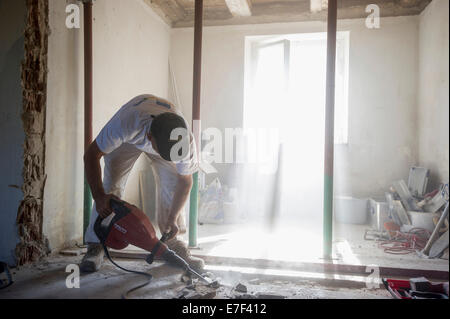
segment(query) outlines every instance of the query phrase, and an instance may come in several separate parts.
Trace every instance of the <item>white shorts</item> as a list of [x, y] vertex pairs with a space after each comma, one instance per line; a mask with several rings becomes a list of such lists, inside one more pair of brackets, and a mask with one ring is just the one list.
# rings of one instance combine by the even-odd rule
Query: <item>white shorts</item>
[[[136, 161], [143, 152], [130, 144], [122, 144], [119, 148], [104, 156], [105, 165], [104, 169], [103, 186], [106, 194], [113, 194], [121, 198], [123, 195], [127, 180], [132, 169]], [[146, 153], [152, 164], [152, 168], [156, 186], [156, 213], [159, 229], [165, 226], [171, 206], [177, 182], [177, 173], [173, 166], [159, 157]], [[89, 225], [85, 235], [85, 241], [88, 243], [98, 243], [99, 240], [94, 231], [94, 225], [98, 215], [94, 202], [91, 214]], [[184, 212], [182, 210], [177, 221], [181, 234], [186, 233], [186, 226]]]

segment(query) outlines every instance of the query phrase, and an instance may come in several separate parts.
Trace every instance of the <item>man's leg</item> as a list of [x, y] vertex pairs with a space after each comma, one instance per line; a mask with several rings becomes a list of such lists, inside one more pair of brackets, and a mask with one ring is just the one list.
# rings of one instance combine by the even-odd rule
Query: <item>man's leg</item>
[[[120, 198], [122, 197], [128, 177], [136, 161], [142, 152], [129, 144], [123, 144], [121, 147], [104, 157], [105, 164], [104, 169], [103, 185], [105, 193], [109, 194], [113, 194]], [[94, 228], [95, 221], [97, 220], [98, 214], [94, 203], [91, 213], [90, 219], [90, 223], [87, 230], [86, 229], [85, 241], [88, 245], [88, 250], [80, 265], [80, 270], [84, 272], [93, 272], [100, 269], [103, 259], [103, 248], [98, 238], [95, 233]]]
[[[177, 182], [177, 176], [172, 167], [169, 166], [165, 163], [161, 163], [160, 160], [156, 159], [149, 155], [149, 157], [152, 161], [152, 167], [155, 179], [156, 189], [156, 214], [159, 228], [161, 232], [167, 221], [170, 209], [172, 203]], [[204, 261], [199, 258], [191, 256], [190, 252], [185, 242], [177, 238], [175, 238], [167, 242], [168, 247], [174, 251], [189, 263], [191, 267], [198, 271], [202, 271], [204, 267]], [[185, 234], [186, 230], [185, 213], [184, 207], [178, 218], [177, 223], [180, 231], [179, 234]]]

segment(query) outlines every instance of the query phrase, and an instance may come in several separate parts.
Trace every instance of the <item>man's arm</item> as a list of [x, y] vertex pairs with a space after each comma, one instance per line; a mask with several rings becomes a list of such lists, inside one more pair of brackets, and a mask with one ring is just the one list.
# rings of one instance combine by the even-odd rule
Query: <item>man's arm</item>
[[169, 240], [173, 238], [178, 234], [179, 229], [177, 225], [177, 220], [179, 216], [181, 210], [185, 204], [190, 194], [191, 189], [193, 184], [192, 175], [178, 175], [178, 181], [176, 186], [172, 204], [169, 213], [168, 223], [166, 227], [166, 232], [170, 232]]
[[105, 194], [102, 183], [101, 174], [101, 169], [100, 160], [104, 155], [99, 148], [95, 140], [89, 147], [84, 156], [85, 170], [87, 181], [90, 187], [92, 194], [94, 200], [96, 204], [96, 209], [100, 216], [104, 218], [110, 215], [112, 212], [109, 202], [111, 198], [117, 198], [113, 195]]

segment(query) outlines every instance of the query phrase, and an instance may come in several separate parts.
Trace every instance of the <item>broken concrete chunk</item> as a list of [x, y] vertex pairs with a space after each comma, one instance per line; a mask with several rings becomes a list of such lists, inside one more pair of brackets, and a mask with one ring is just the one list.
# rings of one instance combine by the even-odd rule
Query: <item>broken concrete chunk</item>
[[189, 283], [187, 282], [192, 281], [191, 277], [186, 275], [182, 275], [181, 278], [181, 282], [185, 283]]
[[184, 294], [184, 299], [201, 299], [201, 295], [198, 294], [194, 291], [190, 292], [189, 294], [185, 295]]
[[189, 295], [185, 297], [188, 299], [211, 299], [215, 297], [216, 295], [216, 290], [205, 286], [198, 285], [194, 288], [196, 289]]
[[193, 290], [195, 290], [195, 286], [192, 284], [190, 284], [186, 286], [186, 289]]
[[182, 290], [177, 298], [180, 299], [211, 299], [215, 298], [217, 294], [216, 291], [219, 286], [220, 286], [218, 282], [213, 282], [210, 284], [206, 284], [196, 279], [189, 278], [187, 283], [188, 285]]
[[190, 293], [191, 292], [186, 289], [182, 289], [179, 293], [179, 296], [176, 298], [184, 297]]
[[202, 293], [200, 299], [211, 299], [215, 298], [217, 294], [215, 290], [214, 290], [207, 292], [203, 294]]
[[220, 283], [216, 280], [214, 281], [209, 284], [208, 283], [208, 287], [210, 287], [216, 289], [220, 287]]
[[235, 291], [245, 293], [247, 293], [247, 287], [244, 285], [240, 283], [237, 286], [236, 284]]

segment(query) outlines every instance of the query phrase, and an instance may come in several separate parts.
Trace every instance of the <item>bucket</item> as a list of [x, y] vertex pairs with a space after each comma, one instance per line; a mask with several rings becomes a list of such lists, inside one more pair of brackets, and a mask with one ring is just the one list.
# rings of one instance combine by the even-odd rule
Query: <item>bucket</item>
[[368, 199], [360, 199], [351, 197], [339, 196], [334, 197], [334, 212], [335, 218], [337, 223], [352, 224], [357, 224], [362, 225], [367, 224], [368, 210]]

